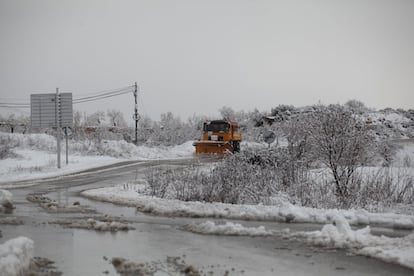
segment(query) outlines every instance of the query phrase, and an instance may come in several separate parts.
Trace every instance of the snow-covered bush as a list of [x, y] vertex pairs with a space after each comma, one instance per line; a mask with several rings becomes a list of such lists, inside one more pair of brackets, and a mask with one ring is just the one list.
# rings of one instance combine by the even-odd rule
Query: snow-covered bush
[[13, 138], [15, 135], [3, 133], [4, 132], [0, 132], [0, 160], [12, 157], [14, 157], [13, 148], [15, 148], [18, 144], [18, 142], [14, 139]]
[[150, 188], [150, 195], [155, 196], [162, 198], [166, 197], [167, 190], [169, 185], [176, 177], [173, 178], [174, 172], [173, 170], [162, 171], [159, 169], [151, 169], [146, 171], [146, 179], [148, 184]]
[[371, 206], [381, 204], [381, 206], [390, 206], [395, 203], [401, 203], [410, 204], [414, 203], [414, 176], [405, 168], [391, 168], [387, 167], [385, 168], [381, 168], [368, 172], [360, 173], [361, 178], [359, 183], [363, 183], [356, 187], [354, 198], [360, 206]]
[[56, 150], [56, 139], [52, 136], [45, 134], [24, 134], [14, 133], [12, 134], [0, 132], [0, 141], [2, 145], [6, 145], [12, 149], [16, 147], [23, 147], [30, 148], [35, 150], [54, 151]]
[[5, 144], [6, 145], [0, 145], [0, 160], [10, 158], [14, 158], [18, 156], [13, 152], [13, 151], [10, 146]]
[[325, 167], [317, 168], [310, 162], [301, 158], [296, 159], [288, 147], [257, 150], [247, 149], [240, 153], [228, 156], [219, 162], [211, 169], [207, 171], [200, 170], [198, 166], [191, 167], [186, 169], [165, 170], [155, 169], [147, 174], [147, 180], [150, 187], [150, 194], [157, 197], [175, 199], [186, 201], [198, 201], [247, 204], [274, 204], [273, 199], [284, 195], [290, 203], [317, 208], [339, 208], [344, 207], [344, 201], [347, 208], [364, 208], [375, 211], [380, 211], [387, 207], [400, 203], [411, 204], [414, 200], [414, 176], [407, 170], [388, 167], [373, 169], [357, 167], [348, 180], [346, 198], [336, 192], [335, 179], [330, 169]]
[[278, 184], [277, 180], [276, 171], [273, 166], [276, 161], [271, 159], [271, 156], [263, 156], [255, 155], [251, 150], [248, 153], [232, 155], [224, 159], [208, 172], [198, 170], [194, 167], [182, 170], [182, 169], [162, 171], [158, 170], [147, 174], [147, 180], [151, 190], [151, 194], [160, 197], [170, 197], [186, 201], [200, 201], [230, 203], [249, 203], [256, 204], [268, 201], [272, 194], [276, 193]]

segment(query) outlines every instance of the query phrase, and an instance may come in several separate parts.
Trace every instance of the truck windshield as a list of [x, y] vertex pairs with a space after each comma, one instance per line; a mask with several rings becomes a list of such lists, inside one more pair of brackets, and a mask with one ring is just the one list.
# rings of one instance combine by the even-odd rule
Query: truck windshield
[[204, 126], [204, 130], [210, 132], [228, 132], [229, 130], [229, 124], [225, 122], [211, 122], [209, 123], [205, 123]]

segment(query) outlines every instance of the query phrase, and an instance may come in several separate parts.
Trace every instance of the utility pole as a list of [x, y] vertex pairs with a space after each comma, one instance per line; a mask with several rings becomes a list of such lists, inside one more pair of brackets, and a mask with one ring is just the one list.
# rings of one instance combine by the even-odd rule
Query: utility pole
[[136, 81], [135, 83], [134, 95], [135, 101], [134, 115], [133, 117], [135, 121], [135, 143], [137, 146], [138, 142], [138, 123], [139, 119], [138, 108], [137, 96], [138, 90], [138, 86]]
[[60, 168], [61, 168], [61, 156], [60, 131], [60, 105], [59, 92], [59, 88], [56, 88], [55, 105], [55, 118], [57, 143], [57, 167]]

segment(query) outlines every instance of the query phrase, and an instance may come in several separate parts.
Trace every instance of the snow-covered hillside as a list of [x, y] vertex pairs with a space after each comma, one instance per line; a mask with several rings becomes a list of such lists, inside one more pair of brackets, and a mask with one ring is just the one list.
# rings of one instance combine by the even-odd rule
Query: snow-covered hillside
[[388, 110], [388, 111], [375, 112], [371, 112], [365, 113], [361, 116], [369, 127], [377, 132], [377, 134], [383, 136], [393, 138], [414, 138], [414, 119], [406, 116], [407, 115], [400, 112], [392, 111]]

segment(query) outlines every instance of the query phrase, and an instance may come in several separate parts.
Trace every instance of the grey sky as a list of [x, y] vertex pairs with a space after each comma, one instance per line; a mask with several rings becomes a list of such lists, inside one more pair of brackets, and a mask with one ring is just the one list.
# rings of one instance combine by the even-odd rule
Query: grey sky
[[[28, 102], [30, 93], [54, 92], [56, 87], [78, 95], [127, 86], [137, 81], [141, 90], [139, 111], [157, 120], [162, 112], [170, 111], [185, 118], [193, 114], [216, 115], [221, 106], [229, 106], [237, 110], [267, 110], [280, 104], [289, 104], [300, 106], [322, 103], [343, 103], [350, 99], [357, 99], [374, 108], [393, 107], [414, 108], [414, 0], [346, 0], [340, 1], [284, 0], [261, 1], [245, 0], [219, 0], [199, 1], [195, 0], [101, 1], [42, 1], [0, 0], [0, 98], [24, 99]], [[120, 109], [130, 116], [133, 111], [133, 98], [131, 94], [97, 102], [77, 105], [76, 109], [90, 112], [112, 108]]]

